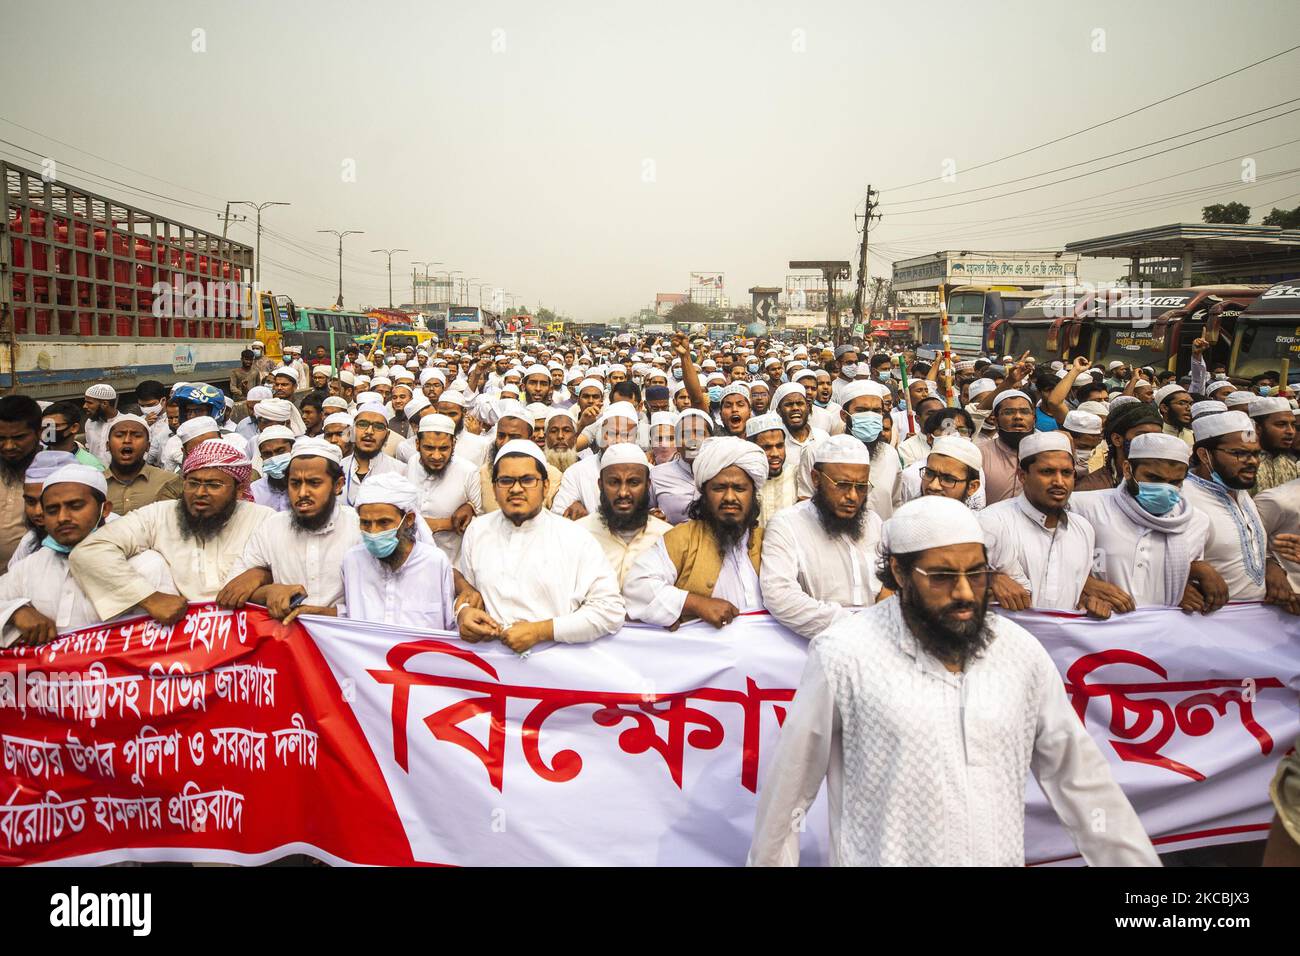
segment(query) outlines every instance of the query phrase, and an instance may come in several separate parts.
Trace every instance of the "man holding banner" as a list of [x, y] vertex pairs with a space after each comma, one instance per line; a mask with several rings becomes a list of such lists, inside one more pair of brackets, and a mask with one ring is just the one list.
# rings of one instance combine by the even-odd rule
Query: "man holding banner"
[[1069, 704], [1055, 665], [1035, 637], [1015, 623], [988, 612], [990, 570], [978, 517], [958, 501], [931, 495], [904, 504], [883, 527], [881, 580], [899, 596], [836, 623], [813, 642], [793, 708], [783, 726], [776, 757], [763, 782], [749, 861], [753, 865], [796, 865], [803, 819], [825, 779], [828, 787], [832, 863], [839, 865], [1024, 865], [1025, 781], [1031, 771], [1086, 860], [1091, 865], [1159, 865], [1158, 857], [1131, 805], [1113, 779], [1103, 756]]

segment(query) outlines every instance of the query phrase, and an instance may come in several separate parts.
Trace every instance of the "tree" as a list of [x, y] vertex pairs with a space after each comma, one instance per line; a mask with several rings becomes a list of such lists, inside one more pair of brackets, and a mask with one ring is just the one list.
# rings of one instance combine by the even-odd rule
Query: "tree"
[[1294, 210], [1288, 211], [1275, 207], [1263, 218], [1262, 223], [1266, 225], [1278, 226], [1287, 229], [1300, 229], [1300, 206], [1297, 206]]
[[676, 326], [679, 322], [687, 326], [697, 323], [706, 323], [720, 321], [720, 310], [706, 307], [698, 303], [690, 302], [684, 302], [676, 305], [669, 311], [665, 318]]
[[1237, 201], [1225, 204], [1216, 204], [1203, 207], [1203, 222], [1208, 223], [1243, 224], [1249, 223], [1251, 208]]

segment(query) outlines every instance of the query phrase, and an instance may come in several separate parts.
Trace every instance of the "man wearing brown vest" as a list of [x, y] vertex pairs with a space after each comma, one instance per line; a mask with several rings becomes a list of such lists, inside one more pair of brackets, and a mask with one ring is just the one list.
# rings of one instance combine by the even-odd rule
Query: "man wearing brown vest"
[[763, 609], [759, 577], [762, 531], [758, 526], [760, 503], [758, 493], [767, 479], [768, 465], [764, 453], [754, 444], [734, 436], [705, 439], [693, 464], [694, 481], [701, 494], [686, 512], [689, 519], [668, 532], [637, 560], [625, 579], [623, 591], [629, 618], [673, 629], [687, 621], [698, 618], [720, 628], [742, 613]]

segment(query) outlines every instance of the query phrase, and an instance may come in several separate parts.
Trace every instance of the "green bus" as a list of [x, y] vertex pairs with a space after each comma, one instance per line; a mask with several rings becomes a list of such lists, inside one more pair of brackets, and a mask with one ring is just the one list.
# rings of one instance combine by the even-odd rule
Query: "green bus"
[[333, 348], [335, 355], [342, 352], [359, 337], [374, 333], [376, 324], [375, 319], [365, 313], [324, 308], [298, 307], [292, 317], [283, 323], [283, 345], [302, 345], [304, 358], [311, 356], [319, 345], [329, 354], [331, 350], [331, 330], [334, 334]]

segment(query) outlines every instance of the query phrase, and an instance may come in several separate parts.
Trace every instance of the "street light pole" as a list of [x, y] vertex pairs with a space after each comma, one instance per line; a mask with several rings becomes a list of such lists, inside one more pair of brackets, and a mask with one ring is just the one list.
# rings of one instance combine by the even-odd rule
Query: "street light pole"
[[[345, 236], [353, 234], [363, 234], [364, 230], [349, 230], [341, 231], [326, 229], [318, 229], [317, 233], [326, 233], [334, 235], [338, 238], [339, 285], [338, 286], [338, 297], [336, 303], [336, 309], [343, 309], [342, 282], [342, 251], [343, 245], [342, 241]], [[391, 297], [391, 279], [390, 281], [390, 299]]]
[[232, 201], [231, 205], [247, 205], [256, 210], [256, 250], [254, 283], [260, 288], [260, 241], [262, 229], [261, 224], [261, 214], [263, 209], [272, 206], [287, 206], [292, 204], [288, 202], [269, 201], [258, 204], [252, 201]]
[[410, 251], [403, 248], [401, 249], [372, 249], [371, 253], [384, 253], [387, 255], [388, 271], [389, 310], [393, 308], [392, 293], [392, 257], [394, 253]]
[[415, 266], [423, 266], [424, 270], [424, 274], [426, 297], [428, 296], [429, 268], [432, 265], [436, 265], [443, 264], [439, 261], [428, 261], [419, 260], [412, 261], [413, 271], [413, 304], [419, 304], [415, 283]]
[[471, 283], [479, 280], [479, 277], [471, 277], [470, 279], [462, 280], [462, 284], [461, 287], [463, 291], [465, 300], [462, 304], [468, 305], [469, 299], [469, 287]]

